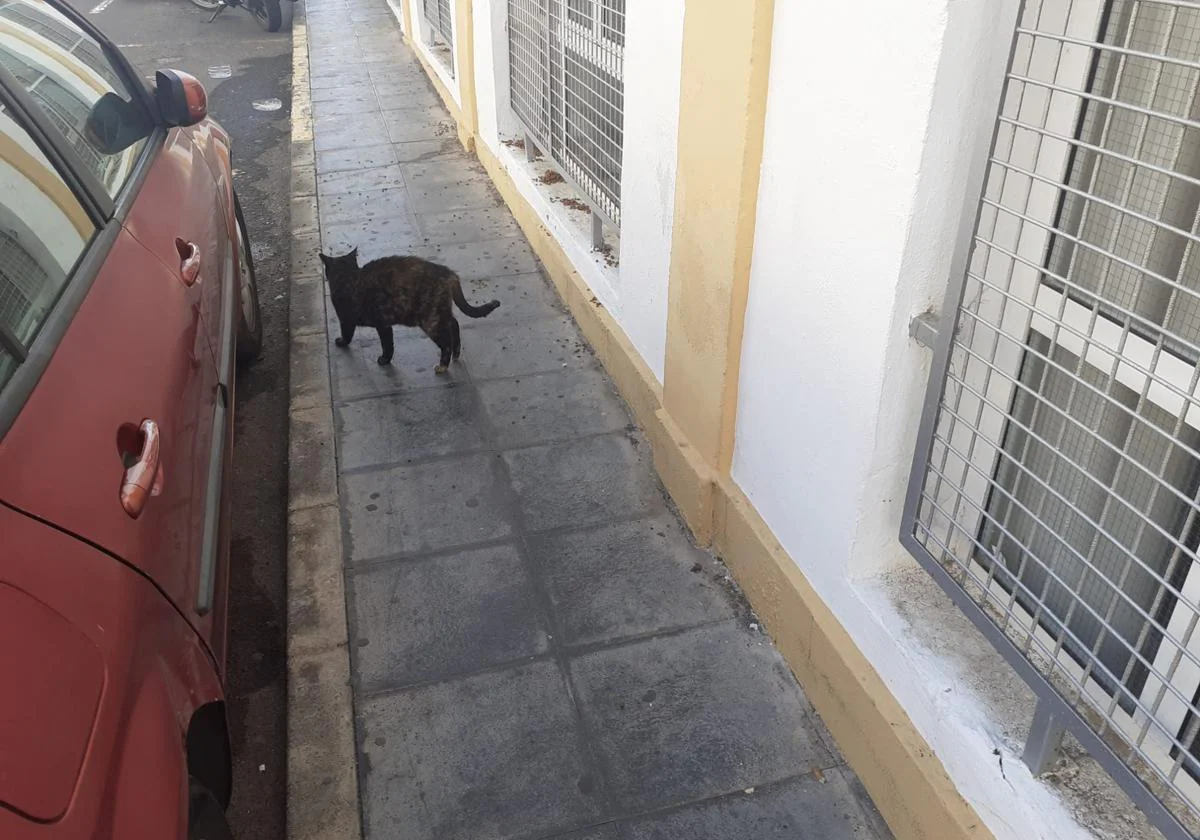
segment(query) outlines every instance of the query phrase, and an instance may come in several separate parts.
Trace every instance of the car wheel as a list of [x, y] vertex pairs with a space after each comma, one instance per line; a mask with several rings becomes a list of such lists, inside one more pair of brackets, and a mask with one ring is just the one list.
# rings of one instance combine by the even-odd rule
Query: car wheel
[[190, 784], [188, 823], [188, 840], [234, 840], [224, 812], [215, 796], [203, 786], [193, 780]]
[[281, 29], [291, 29], [293, 24], [295, 7], [297, 0], [280, 0], [281, 18]]
[[[259, 4], [254, 8], [254, 16], [261, 26], [268, 32], [277, 32], [282, 24], [281, 0], [260, 0]], [[290, 0], [283, 0], [283, 2], [290, 2]]]
[[245, 365], [257, 358], [261, 354], [263, 343], [263, 327], [255, 272], [249, 240], [240, 203], [235, 195], [234, 199], [237, 228], [240, 287], [238, 296], [239, 304], [239, 317], [236, 341], [236, 353], [239, 364]]

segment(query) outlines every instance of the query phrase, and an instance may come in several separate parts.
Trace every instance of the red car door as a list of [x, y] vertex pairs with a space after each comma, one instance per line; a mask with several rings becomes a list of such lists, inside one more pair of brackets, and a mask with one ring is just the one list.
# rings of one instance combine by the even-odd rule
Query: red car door
[[[204, 124], [193, 129], [171, 132], [148, 173], [125, 221], [125, 227], [169, 272], [181, 277], [195, 271], [195, 278], [187, 290], [189, 303], [197, 314], [211, 362], [202, 371], [201, 390], [207, 400], [192, 431], [193, 456], [186, 481], [192, 494], [191, 527], [195, 559], [177, 588], [167, 590], [210, 643], [220, 662], [224, 659], [226, 625], [223, 600], [214, 596], [229, 573], [217, 553], [220, 522], [220, 498], [226, 437], [229, 430], [232, 363], [231, 325], [236, 233], [231, 228], [233, 213], [225, 197], [232, 194], [227, 183], [223, 191], [205, 159], [205, 144], [214, 142], [212, 127]], [[213, 428], [214, 412], [220, 412], [219, 428]]]
[[[0, 244], [7, 215], [34, 223], [36, 237], [21, 229], [11, 235], [25, 262], [10, 267], [0, 258], [0, 302], [10, 289], [35, 291], [9, 343], [11, 379], [3, 398], [16, 409], [7, 430], [3, 400], [0, 411], [0, 500], [80, 537], [143, 570], [224, 658], [223, 617], [212, 615], [219, 508], [211, 503], [224, 464], [226, 395], [210, 331], [221, 327], [230, 216], [217, 199], [215, 181], [184, 132], [154, 130], [142, 92], [82, 27], [45, 3], [25, 3], [3, 26], [25, 29], [21, 42], [41, 48], [16, 51], [0, 38], [0, 81], [12, 103], [0, 125]], [[109, 148], [93, 122], [105, 97], [118, 99], [116, 137], [125, 139]], [[45, 156], [30, 161], [6, 150], [39, 145], [60, 163], [52, 167]], [[50, 197], [57, 215], [31, 213], [32, 194]], [[38, 260], [48, 264], [31, 278], [20, 274]], [[11, 189], [9, 169], [24, 191]], [[126, 131], [144, 121], [147, 132]]]
[[193, 254], [197, 259], [198, 275], [194, 289], [214, 359], [220, 361], [222, 346], [222, 306], [226, 285], [231, 281], [235, 254], [229, 223], [233, 210], [227, 207], [228, 184], [221, 189], [205, 158], [205, 146], [214, 143], [210, 126], [203, 125], [189, 130], [172, 132], [140, 189], [137, 201], [133, 204], [125, 221], [126, 228], [167, 266], [178, 266]]
[[[0, 500], [86, 540], [145, 571], [199, 630], [208, 630], [195, 607], [200, 588], [205, 493], [217, 392], [211, 385], [217, 373], [191, 288], [120, 227], [86, 295], [34, 389], [0, 443]], [[140, 466], [148, 473], [148, 496], [132, 507], [124, 488]]]

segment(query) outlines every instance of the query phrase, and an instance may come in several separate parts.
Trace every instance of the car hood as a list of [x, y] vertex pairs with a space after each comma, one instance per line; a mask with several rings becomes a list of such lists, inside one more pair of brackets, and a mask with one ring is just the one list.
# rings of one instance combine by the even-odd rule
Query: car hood
[[104, 657], [87, 636], [56, 611], [18, 587], [0, 581], [0, 670], [5, 688], [0, 693], [0, 797], [0, 805], [38, 822], [50, 822], [61, 818], [70, 803], [87, 750], [105, 682]]

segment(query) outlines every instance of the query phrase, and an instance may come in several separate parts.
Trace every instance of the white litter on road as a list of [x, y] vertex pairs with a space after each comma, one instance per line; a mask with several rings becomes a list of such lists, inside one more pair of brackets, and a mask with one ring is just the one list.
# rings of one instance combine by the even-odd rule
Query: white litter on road
[[231, 66], [227, 65], [222, 65], [218, 66], [210, 66], [207, 71], [209, 76], [214, 79], [223, 79], [230, 78], [232, 74]]
[[275, 97], [269, 99], [257, 100], [252, 103], [254, 109], [261, 111], [274, 111], [279, 110], [282, 106], [281, 101]]
[[93, 15], [99, 14], [109, 7], [115, 0], [103, 0], [103, 1], [91, 9], [89, 13]]

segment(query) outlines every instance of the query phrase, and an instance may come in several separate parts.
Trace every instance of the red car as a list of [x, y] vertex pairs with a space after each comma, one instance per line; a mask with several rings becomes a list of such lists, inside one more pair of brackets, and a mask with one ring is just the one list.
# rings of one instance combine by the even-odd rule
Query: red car
[[258, 355], [262, 337], [251, 253], [232, 183], [230, 137], [207, 116], [204, 89], [186, 74], [162, 70], [148, 87], [114, 47], [66, 4], [39, 0], [0, 0], [0, 839], [219, 838], [229, 836], [222, 812], [230, 797], [230, 753], [224, 696], [235, 363]]

